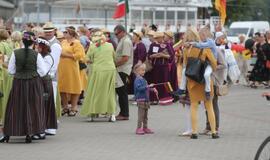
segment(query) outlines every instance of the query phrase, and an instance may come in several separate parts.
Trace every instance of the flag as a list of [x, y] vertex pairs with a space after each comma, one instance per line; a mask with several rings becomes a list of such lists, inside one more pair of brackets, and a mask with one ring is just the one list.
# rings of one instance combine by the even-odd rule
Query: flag
[[130, 12], [129, 11], [128, 0], [118, 0], [118, 1], [113, 17], [115, 19], [120, 18], [126, 15], [126, 13]]
[[221, 20], [221, 25], [223, 26], [225, 22], [226, 16], [226, 0], [215, 0], [215, 6], [216, 10], [218, 10]]

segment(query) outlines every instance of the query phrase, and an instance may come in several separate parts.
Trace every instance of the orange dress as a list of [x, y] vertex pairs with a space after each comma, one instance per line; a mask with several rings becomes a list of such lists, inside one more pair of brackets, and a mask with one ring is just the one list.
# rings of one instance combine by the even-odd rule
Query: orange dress
[[69, 58], [65, 58], [61, 57], [60, 60], [58, 71], [58, 81], [59, 89], [60, 93], [77, 94], [80, 94], [82, 90], [82, 84], [80, 72], [79, 67], [79, 60], [84, 57], [84, 49], [79, 40], [75, 40], [71, 43], [66, 40], [64, 40], [61, 45], [62, 45], [62, 51], [63, 53], [67, 53], [73, 55], [73, 59]]

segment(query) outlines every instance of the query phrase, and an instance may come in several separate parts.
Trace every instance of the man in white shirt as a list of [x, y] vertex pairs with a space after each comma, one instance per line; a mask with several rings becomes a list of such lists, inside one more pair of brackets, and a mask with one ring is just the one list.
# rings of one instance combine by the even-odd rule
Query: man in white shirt
[[[56, 33], [56, 29], [54, 25], [50, 22], [47, 22], [43, 27], [44, 35], [46, 39], [47, 40], [48, 40], [50, 44], [51, 52], [50, 54], [52, 55], [54, 63], [52, 68], [49, 74], [52, 78], [53, 87], [55, 104], [56, 104], [57, 89], [58, 81], [57, 75], [58, 65], [59, 63], [62, 50], [62, 48], [59, 41], [57, 40], [55, 35]], [[45, 131], [47, 135], [54, 135], [56, 134], [56, 130], [54, 129], [48, 129]]]
[[119, 41], [116, 51], [115, 60], [116, 67], [121, 79], [124, 84], [124, 86], [115, 89], [119, 98], [117, 99], [119, 100], [120, 112], [118, 116], [115, 118], [118, 120], [129, 120], [129, 113], [128, 92], [127, 87], [128, 81], [128, 77], [130, 74], [132, 69], [133, 61], [133, 47], [132, 42], [126, 32], [125, 28], [121, 25], [117, 25], [114, 30], [114, 34], [115, 34]]

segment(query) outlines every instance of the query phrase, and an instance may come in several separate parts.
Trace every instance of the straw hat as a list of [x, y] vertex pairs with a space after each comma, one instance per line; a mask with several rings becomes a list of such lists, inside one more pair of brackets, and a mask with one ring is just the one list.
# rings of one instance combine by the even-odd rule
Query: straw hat
[[166, 31], [163, 33], [171, 38], [175, 37], [174, 36], [173, 32], [171, 31]]
[[102, 27], [101, 32], [106, 33], [110, 33], [110, 32], [107, 28], [103, 28]]
[[164, 33], [162, 32], [157, 32], [154, 34], [154, 38], [159, 38], [164, 37]]
[[102, 33], [104, 32], [98, 31], [94, 33], [92, 37], [92, 41], [95, 42], [96, 42], [100, 40], [105, 40], [106, 42], [106, 38], [105, 35]]
[[52, 22], [46, 22], [44, 26], [43, 27], [43, 31], [46, 32], [50, 32], [55, 30], [56, 28], [53, 24]]
[[143, 36], [143, 33], [138, 31], [136, 31], [132, 33], [134, 34], [140, 38], [144, 37]]
[[64, 37], [64, 36], [63, 32], [62, 32], [58, 30], [57, 30], [56, 34], [56, 38], [59, 39], [65, 38]]
[[155, 35], [155, 31], [151, 30], [150, 29], [147, 33], [148, 36], [154, 36]]

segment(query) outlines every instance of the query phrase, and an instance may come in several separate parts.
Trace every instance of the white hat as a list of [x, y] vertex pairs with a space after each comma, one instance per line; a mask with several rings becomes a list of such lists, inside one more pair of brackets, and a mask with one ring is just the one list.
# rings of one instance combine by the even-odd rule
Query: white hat
[[221, 38], [219, 37], [226, 35], [222, 32], [216, 32], [215, 36], [216, 38], [215, 39]]

